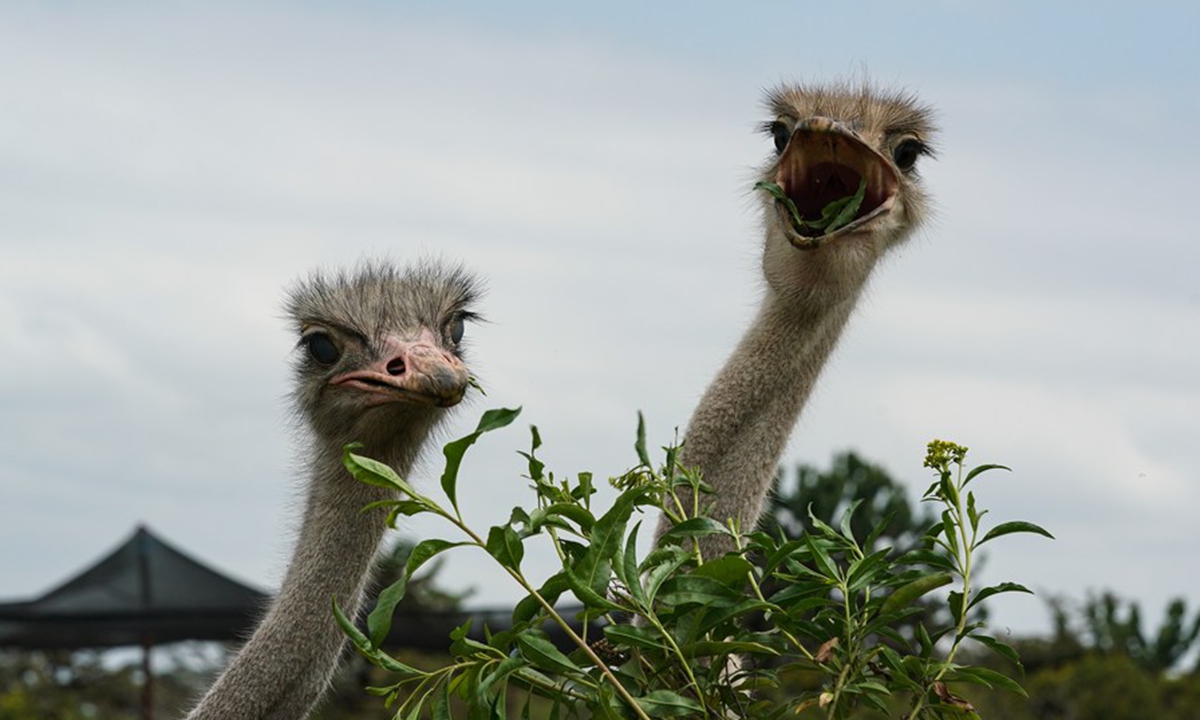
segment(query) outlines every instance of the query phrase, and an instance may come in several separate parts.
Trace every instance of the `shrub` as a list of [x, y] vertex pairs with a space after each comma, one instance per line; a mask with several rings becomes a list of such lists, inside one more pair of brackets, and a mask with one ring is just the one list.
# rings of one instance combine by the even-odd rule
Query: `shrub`
[[[775, 718], [789, 712], [844, 719], [860, 707], [889, 712], [900, 706], [908, 719], [974, 716], [974, 708], [954, 690], [969, 683], [1024, 694], [1018, 682], [998, 671], [959, 663], [959, 648], [969, 639], [1017, 663], [1015, 650], [987, 634], [973, 611], [994, 594], [1030, 591], [1010, 581], [982, 587], [973, 573], [978, 548], [1008, 533], [1050, 534], [1034, 524], [1015, 520], [986, 527], [971, 483], [998, 464], [965, 469], [966, 447], [943, 441], [930, 442], [925, 463], [937, 476], [923, 498], [940, 508], [940, 518], [915, 548], [901, 554], [877, 544], [887, 520], [861, 538], [852, 533], [853, 505], [835, 526], [810, 516], [814, 530], [795, 540], [707, 518], [701, 500], [710, 489], [696, 472], [679, 464], [677, 446], [666, 447], [661, 465], [651, 462], [640, 417], [636, 444], [638, 465], [609, 481], [620, 493], [604, 511], [593, 505], [596, 488], [590, 472], [566, 479], [553, 475], [536, 456], [542, 441], [535, 426], [529, 451], [523, 453], [534, 498], [530, 508], [515, 507], [508, 522], [478, 533], [465, 522], [456, 503], [458, 476], [464, 453], [482, 434], [510, 425], [520, 410], [486, 411], [474, 433], [445, 445], [444, 503], [421, 493], [385, 465], [345, 449], [344, 464], [358, 480], [397, 491], [399, 498], [373, 504], [388, 511], [392, 525], [402, 516], [437, 515], [462, 533], [463, 540], [427, 539], [415, 546], [401, 578], [383, 591], [362, 632], [335, 607], [335, 614], [360, 654], [396, 676], [395, 682], [369, 691], [383, 697], [396, 718], [448, 718], [452, 696], [466, 703], [471, 718], [505, 718], [510, 690], [522, 690], [550, 704], [550, 717], [656, 718], [660, 717]], [[452, 663], [429, 672], [410, 667], [379, 649], [408, 578], [433, 557], [457, 547], [482, 547], [527, 594], [513, 610], [511, 627], [476, 642], [463, 625], [451, 635]], [[537, 539], [553, 544], [562, 569], [537, 583], [522, 570], [525, 543]], [[948, 623], [938, 626], [910, 622], [903, 634], [896, 627], [920, 612], [919, 600], [947, 586]], [[641, 512], [664, 512], [675, 526], [643, 557], [637, 547]], [[735, 550], [720, 557], [702, 557], [694, 539], [713, 534], [728, 536]], [[568, 593], [583, 603], [578, 632], [556, 607]], [[810, 689], [797, 694], [781, 693], [781, 678], [811, 678]], [[550, 641], [544, 627], [557, 625], [571, 641], [566, 653]]]

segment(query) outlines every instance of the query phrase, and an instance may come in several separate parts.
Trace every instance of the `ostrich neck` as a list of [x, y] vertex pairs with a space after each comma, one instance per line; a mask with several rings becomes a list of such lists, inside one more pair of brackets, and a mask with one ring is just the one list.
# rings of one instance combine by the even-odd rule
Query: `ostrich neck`
[[[707, 515], [721, 522], [735, 518], [744, 532], [750, 531], [756, 523], [784, 447], [826, 361], [837, 342], [857, 302], [858, 290], [836, 301], [821, 303], [809, 298], [784, 297], [769, 289], [755, 320], [707, 390], [689, 422], [679, 460], [686, 467], [697, 468], [715, 492], [701, 496], [701, 506], [712, 506]], [[728, 550], [723, 538], [713, 536], [702, 540], [701, 549], [708, 557]], [[659, 535], [669, 529], [665, 519], [660, 523]]]
[[[335, 598], [343, 612], [352, 619], [358, 612], [378, 545], [386, 528], [386, 512], [361, 512], [365, 504], [388, 497], [385, 490], [355, 481], [342, 466], [340, 452], [329, 443], [329, 449], [319, 452], [312, 462], [300, 533], [280, 590], [257, 630], [189, 716], [187, 720], [295, 720], [306, 717], [324, 690], [337, 665], [346, 641], [332, 614], [331, 600]], [[411, 467], [416, 452], [395, 451], [392, 455], [374, 453], [404, 476]], [[421, 437], [408, 437], [402, 445], [415, 449], [426, 434], [420, 431]]]

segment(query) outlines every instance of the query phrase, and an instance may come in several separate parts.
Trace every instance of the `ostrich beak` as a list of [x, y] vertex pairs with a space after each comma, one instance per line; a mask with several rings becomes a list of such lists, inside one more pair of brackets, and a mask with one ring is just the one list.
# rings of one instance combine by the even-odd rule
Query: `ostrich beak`
[[406, 340], [391, 335], [382, 341], [382, 358], [361, 369], [340, 374], [329, 381], [331, 385], [354, 389], [365, 394], [365, 403], [370, 406], [399, 402], [441, 407], [450, 407], [461, 401], [468, 386], [469, 374], [462, 360], [442, 348], [429, 330], [423, 330], [417, 340]]
[[775, 208], [786, 236], [795, 247], [809, 249], [817, 247], [834, 238], [861, 230], [870, 222], [890, 211], [899, 192], [899, 175], [889, 160], [864, 142], [848, 128], [834, 120], [824, 117], [811, 117], [799, 123], [779, 159], [775, 182], [794, 205], [801, 218], [810, 222], [820, 218], [828, 205], [856, 195], [861, 185], [863, 192], [861, 202], [851, 221], [827, 231], [797, 225], [782, 198], [775, 201]]

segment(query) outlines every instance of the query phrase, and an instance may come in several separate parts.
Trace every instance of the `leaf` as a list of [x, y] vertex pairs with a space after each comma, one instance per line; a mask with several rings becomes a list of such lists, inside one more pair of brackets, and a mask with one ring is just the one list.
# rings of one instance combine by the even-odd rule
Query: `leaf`
[[548, 639], [537, 631], [530, 631], [516, 636], [516, 642], [526, 659], [541, 669], [563, 674], [577, 674], [582, 671]]
[[697, 604], [719, 607], [727, 605], [742, 598], [741, 593], [733, 590], [715, 579], [694, 574], [670, 578], [664, 583], [657, 596], [661, 602], [678, 606], [682, 605]]
[[1033, 591], [1018, 583], [1006, 582], [983, 588], [976, 594], [967, 607], [973, 607], [987, 598], [997, 594], [1008, 592], [1018, 592], [1030, 594], [1034, 594]]
[[843, 513], [839, 524], [839, 528], [843, 536], [852, 542], [855, 541], [851, 527], [851, 522], [853, 514], [864, 500], [860, 498], [853, 501], [849, 507]]
[[712, 535], [730, 535], [730, 530], [725, 526], [710, 517], [701, 516], [682, 521], [674, 526], [660, 538], [659, 543], [668, 542], [674, 542], [687, 537], [696, 537]]
[[354, 453], [353, 450], [362, 448], [361, 443], [352, 443], [345, 446], [343, 453], [343, 465], [352, 476], [364, 483], [396, 491], [400, 491], [412, 496], [417, 495], [413, 488], [397, 474], [395, 470], [385, 463]]
[[429, 697], [428, 693], [415, 702], [411, 703], [411, 708], [403, 720], [419, 720], [420, 715], [426, 701]]
[[[777, 605], [782, 606], [789, 610], [799, 600], [814, 597], [822, 602], [826, 601], [830, 586], [823, 582], [791, 582], [770, 597], [770, 602]], [[817, 603], [809, 607], [817, 606], [822, 603]]]
[[891, 549], [883, 549], [858, 560], [851, 564], [847, 571], [847, 588], [852, 592], [867, 586], [879, 573], [888, 570], [887, 556], [891, 553]]
[[[797, 551], [806, 551], [807, 547], [803, 541], [797, 540], [788, 540], [774, 549], [770, 554], [765, 563], [760, 566], [764, 574], [772, 573], [783, 561]], [[764, 535], [761, 533], [756, 533], [756, 535]]]
[[1022, 521], [1010, 521], [998, 525], [994, 527], [978, 542], [977, 547], [995, 538], [1014, 533], [1031, 533], [1041, 535], [1051, 539], [1055, 539], [1053, 535], [1041, 527], [1033, 523]]
[[675, 575], [678, 570], [692, 559], [691, 553], [677, 546], [666, 546], [655, 550], [644, 560], [639, 570], [644, 574], [644, 585], [647, 607], [654, 602], [664, 582]]
[[[546, 580], [537, 593], [552, 606], [556, 603], [559, 597], [570, 588], [566, 569], [552, 576]], [[541, 605], [533, 595], [529, 595], [517, 603], [512, 616], [514, 625], [527, 622], [543, 609]]]
[[449, 709], [450, 703], [450, 690], [448, 682], [443, 682], [441, 692], [436, 692], [431, 707], [431, 720], [451, 720]]
[[842, 536], [829, 525], [814, 514], [812, 507], [813, 507], [811, 502], [807, 508], [808, 517], [814, 528], [827, 537], [841, 539]]
[[340, 608], [335, 596], [332, 600], [332, 606], [334, 615], [337, 622], [353, 645], [361, 651], [368, 652], [375, 650], [370, 641], [345, 615]]
[[606, 578], [600, 590], [595, 589], [588, 580], [578, 575], [569, 569], [564, 570], [564, 576], [572, 593], [586, 606], [590, 609], [596, 609], [608, 612], [628, 610], [620, 605], [615, 603], [606, 596], [608, 574], [611, 570], [611, 566], [606, 561], [599, 568], [605, 574], [598, 576]]
[[469, 619], [465, 622], [451, 631], [450, 636], [452, 643], [450, 649], [452, 655], [470, 656], [476, 653], [483, 653], [490, 656], [494, 654], [494, 649], [469, 637], [470, 628], [473, 620]]
[[435, 538], [421, 541], [413, 548], [408, 557], [405, 568], [405, 573], [408, 577], [412, 577], [427, 561], [446, 550], [453, 548], [471, 544], [467, 542], [452, 542]]
[[948, 595], [948, 605], [955, 624], [959, 623], [962, 619], [964, 611], [963, 602], [963, 594], [959, 591], [951, 591]]
[[663, 638], [657, 629], [648, 626], [622, 625], [607, 625], [602, 629], [607, 639], [615, 644], [646, 649], [663, 649]]
[[610, 509], [593, 526], [589, 546], [583, 555], [571, 570], [572, 574], [588, 586], [598, 595], [606, 592], [613, 562], [623, 562], [623, 556], [620, 558], [626, 525], [634, 509], [649, 492], [647, 487], [635, 487], [626, 490], [619, 495]]
[[783, 203], [787, 209], [793, 224], [798, 230], [804, 221], [796, 206], [789, 196], [786, 194], [781, 186], [773, 182], [760, 181], [753, 186], [757, 189], [763, 189], [771, 195], [778, 201]]
[[466, 450], [475, 443], [482, 434], [507, 426], [521, 413], [521, 407], [513, 409], [500, 408], [486, 411], [482, 416], [475, 431], [468, 435], [444, 445], [443, 453], [446, 459], [445, 469], [441, 477], [441, 486], [457, 513], [456, 485], [458, 472]]
[[921, 564], [941, 568], [948, 571], [954, 571], [956, 567], [953, 560], [940, 553], [930, 550], [921, 549], [908, 552], [896, 560], [896, 565], [908, 565]]
[[824, 577], [836, 583], [840, 578], [840, 574], [835, 564], [820, 542], [819, 542], [810, 534], [805, 534], [804, 539]]
[[[885, 686], [869, 681], [865, 681], [857, 686], [857, 688], [868, 691], [863, 694], [864, 701], [886, 716], [891, 711], [885, 699], [890, 694]], [[883, 688], [883, 695], [881, 696], [875, 688]]]
[[870, 549], [878, 539], [891, 525], [895, 519], [899, 511], [898, 509], [894, 509], [887, 512], [883, 517], [871, 530], [861, 545], [865, 549]]
[[984, 645], [1001, 656], [1011, 661], [1019, 667], [1022, 667], [1017, 651], [1010, 646], [992, 637], [983, 635], [970, 635], [972, 639]]
[[695, 577], [707, 577], [712, 578], [729, 588], [739, 590], [746, 584], [748, 575], [754, 567], [750, 562], [739, 556], [730, 554], [702, 564], [690, 574]]
[[524, 548], [521, 540], [510, 525], [494, 526], [490, 529], [486, 543], [486, 551], [504, 567], [514, 570], [518, 570], [523, 557]]
[[585, 533], [590, 531], [595, 522], [594, 516], [585, 507], [572, 503], [554, 503], [543, 508], [536, 509], [530, 516], [530, 530], [535, 531], [545, 524], [550, 518], [565, 517], [574, 522]]
[[[497, 683], [506, 680], [508, 676], [526, 666], [528, 662], [526, 658], [518, 655], [508, 657], [496, 664], [495, 669], [480, 679], [475, 694], [476, 702], [487, 703], [493, 686]], [[503, 690], [499, 693], [503, 696]]]
[[646, 695], [635, 699], [647, 716], [654, 717], [672, 717], [702, 713], [703, 709], [696, 701], [669, 690], [656, 690]]
[[842, 202], [842, 206], [834, 217], [828, 221], [824, 228], [825, 233], [830, 233], [852, 222], [857, 214], [865, 197], [866, 181], [863, 177], [854, 196], [826, 205], [822, 212], [823, 221], [831, 209], [831, 207]]
[[645, 423], [643, 414], [639, 410], [638, 417], [637, 432], [635, 444], [635, 450], [642, 465], [648, 468], [653, 468], [652, 463], [647, 451]]
[[967, 682], [984, 686], [990, 688], [1001, 688], [1018, 694], [1024, 697], [1028, 697], [1027, 692], [1018, 682], [999, 672], [980, 667], [961, 667], [953, 671], [950, 681]]
[[426, 511], [430, 508], [424, 503], [413, 500], [400, 500], [398, 501], [390, 501], [391, 510], [387, 520], [389, 527], [395, 528], [398, 517], [403, 516], [410, 517]]
[[863, 177], [855, 194], [829, 202], [821, 211], [821, 217], [807, 220], [803, 218], [794, 202], [777, 183], [762, 181], [755, 184], [754, 188], [764, 190], [785, 206], [791, 219], [794, 229], [802, 233], [815, 232], [825, 234], [830, 233], [853, 222], [865, 197], [866, 181]]
[[943, 537], [952, 554], [956, 556], [960, 556], [959, 545], [959, 526], [952, 516], [950, 510], [945, 510], [942, 515], [942, 523], [944, 528]]
[[641, 584], [641, 579], [638, 573], [636, 543], [641, 525], [640, 520], [630, 532], [627, 539], [621, 564], [614, 565], [614, 569], [620, 568], [619, 576], [635, 602], [642, 607], [648, 607], [649, 604]]
[[[922, 657], [928, 657], [932, 652], [934, 642], [928, 633], [924, 623], [918, 623], [916, 627], [917, 633], [917, 639], [921, 649], [921, 653]], [[910, 665], [917, 662], [916, 658], [912, 656], [906, 656], [905, 659], [906, 664]]]
[[963, 483], [964, 486], [977, 476], [985, 472], [996, 469], [1008, 471], [1012, 469], [1004, 465], [994, 464], [985, 464], [976, 467], [969, 471], [965, 477]]
[[949, 573], [941, 572], [920, 577], [897, 589], [886, 598], [880, 612], [886, 614], [898, 611], [911, 605], [915, 600], [936, 589], [952, 582], [953, 578]]
[[751, 613], [759, 613], [763, 611], [781, 611], [780, 607], [752, 598], [746, 598], [735, 604], [722, 608], [714, 608], [704, 613], [702, 621], [695, 624], [692, 629], [696, 633], [705, 633], [733, 619], [740, 618], [747, 616]]
[[410, 576], [408, 572], [404, 570], [398, 579], [378, 594], [376, 604], [367, 617], [367, 626], [370, 643], [373, 648], [378, 649], [390, 631], [395, 607], [404, 596], [407, 582]]
[[952, 505], [957, 506], [958, 502], [958, 491], [953, 481], [949, 472], [943, 472], [941, 475], [939, 491], [942, 499]]
[[397, 660], [386, 653], [372, 646], [371, 641], [343, 614], [335, 596], [332, 600], [333, 613], [338, 624], [356, 649], [367, 659], [377, 666], [387, 671], [400, 673], [407, 677], [425, 677], [427, 673], [407, 665]]
[[532, 436], [530, 453], [519, 453], [528, 460], [529, 478], [537, 483], [543, 479], [543, 472], [545, 465], [535, 457], [536, 450], [543, 444], [538, 429], [534, 424], [530, 426]]

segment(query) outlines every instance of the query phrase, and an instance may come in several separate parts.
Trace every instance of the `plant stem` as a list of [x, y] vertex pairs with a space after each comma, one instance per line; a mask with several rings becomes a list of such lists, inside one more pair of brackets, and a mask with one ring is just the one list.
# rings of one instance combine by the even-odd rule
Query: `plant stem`
[[667, 641], [670, 646], [672, 651], [679, 660], [680, 665], [684, 671], [688, 678], [690, 686], [694, 688], [698, 699], [702, 702], [704, 697], [699, 684], [691, 669], [690, 665], [682, 654], [682, 651], [672, 636], [661, 623], [657, 617], [653, 612], [648, 612], [645, 616]]
[[548, 696], [561, 695], [566, 696], [575, 701], [587, 701], [588, 698], [575, 692], [564, 685], [548, 682], [543, 678], [536, 675], [528, 675], [528, 668], [523, 668], [513, 673], [517, 678], [528, 686], [532, 691], [541, 690]]
[[[959, 462], [953, 503], [946, 499], [946, 503], [956, 523], [960, 541], [957, 560], [962, 576], [962, 585], [961, 608], [955, 630], [955, 637], [951, 647], [939, 670], [926, 686], [931, 687], [940, 681], [951, 668], [958, 649], [965, 638], [971, 589], [973, 552], [977, 537], [977, 530], [973, 528], [968, 538], [966, 517], [962, 505], [962, 496], [963, 486], [962, 479], [963, 465]], [[908, 720], [915, 720], [926, 703], [927, 692], [922, 694], [908, 716]]]
[[[621, 697], [641, 720], [650, 720], [650, 718], [618, 679], [592, 649], [554, 609], [552, 605], [531, 585], [519, 571], [502, 565], [506, 572], [541, 605], [551, 618], [577, 646], [584, 652]], [[476, 545], [486, 550], [486, 542], [459, 519], [451, 521], [470, 537]]]

